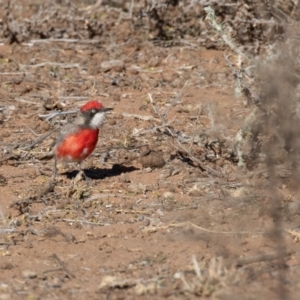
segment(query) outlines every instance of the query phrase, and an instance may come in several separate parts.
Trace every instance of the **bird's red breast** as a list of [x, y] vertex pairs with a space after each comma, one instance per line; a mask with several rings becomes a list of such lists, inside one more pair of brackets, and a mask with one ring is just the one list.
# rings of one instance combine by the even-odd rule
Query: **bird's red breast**
[[87, 129], [81, 129], [77, 132], [69, 135], [65, 137], [61, 143], [57, 146], [55, 151], [57, 159], [73, 162], [79, 162], [83, 160], [89, 156], [94, 150], [96, 146], [98, 140], [98, 136], [99, 130], [97, 129], [91, 129], [85, 128]]

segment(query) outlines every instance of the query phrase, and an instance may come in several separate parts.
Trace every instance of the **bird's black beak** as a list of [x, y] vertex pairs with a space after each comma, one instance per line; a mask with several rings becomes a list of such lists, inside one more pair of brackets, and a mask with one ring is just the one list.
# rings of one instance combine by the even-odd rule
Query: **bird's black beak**
[[110, 111], [114, 109], [112, 108], [102, 108], [101, 111], [104, 112]]

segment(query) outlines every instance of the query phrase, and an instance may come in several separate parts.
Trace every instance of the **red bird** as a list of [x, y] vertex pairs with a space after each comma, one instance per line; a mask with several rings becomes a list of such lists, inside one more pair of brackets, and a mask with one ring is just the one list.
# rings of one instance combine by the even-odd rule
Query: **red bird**
[[102, 104], [98, 101], [94, 100], [88, 102], [81, 107], [77, 117], [73, 121], [68, 123], [63, 126], [58, 136], [57, 137], [55, 145], [51, 153], [55, 158], [53, 173], [55, 178], [57, 171], [57, 160], [61, 160], [67, 162], [75, 162], [80, 163], [90, 155], [94, 150], [98, 141], [99, 127], [104, 121], [106, 112], [113, 109], [111, 108], [104, 108]]

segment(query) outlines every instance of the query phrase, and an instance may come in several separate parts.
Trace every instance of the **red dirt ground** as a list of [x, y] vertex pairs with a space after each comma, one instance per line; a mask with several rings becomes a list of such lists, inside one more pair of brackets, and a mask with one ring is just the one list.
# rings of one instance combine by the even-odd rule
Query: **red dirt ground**
[[[297, 229], [299, 214], [284, 211], [297, 197], [287, 182], [271, 186], [267, 176], [237, 166], [236, 156], [232, 155], [236, 136], [250, 110], [246, 105], [245, 97], [236, 98], [234, 94], [235, 82], [224, 56], [232, 53], [228, 50], [209, 50], [200, 45], [196, 38], [190, 38], [188, 43], [165, 47], [154, 43], [123, 14], [118, 20], [120, 7], [75, 6], [77, 13], [64, 4], [54, 4], [52, 16], [60, 25], [51, 30], [46, 8], [42, 10], [36, 1], [27, 1], [28, 7], [11, 3], [15, 27], [35, 15], [37, 27], [21, 31], [19, 27], [3, 38], [0, 48], [0, 95], [1, 153], [0, 176], [0, 300], [13, 299], [262, 299], [299, 299], [299, 233]], [[49, 150], [56, 133], [28, 149], [29, 145], [65, 121], [65, 117], [57, 117], [47, 121], [39, 115], [48, 114], [54, 110], [68, 110], [77, 108], [90, 99], [99, 99], [105, 106], [113, 108], [101, 130], [96, 150], [83, 164], [90, 181], [74, 180], [77, 173], [77, 165], [59, 166], [59, 175], [55, 182], [51, 181], [52, 162], [39, 159]], [[101, 26], [102, 35], [88, 38], [91, 31], [83, 20], [92, 14], [98, 15], [100, 22], [90, 16], [89, 23]], [[58, 29], [67, 27], [73, 12], [76, 18], [70, 30], [60, 34]], [[144, 150], [150, 148], [150, 155], [143, 156]], [[158, 167], [162, 156], [166, 164]], [[282, 213], [280, 218], [274, 213], [276, 209]], [[41, 39], [41, 32], [50, 36]], [[10, 43], [14, 37], [19, 41]]]

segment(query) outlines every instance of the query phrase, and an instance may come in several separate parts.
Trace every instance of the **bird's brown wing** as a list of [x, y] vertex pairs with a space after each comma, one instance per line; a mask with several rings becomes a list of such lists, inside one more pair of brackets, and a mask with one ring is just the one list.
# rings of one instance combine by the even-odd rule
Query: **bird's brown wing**
[[81, 116], [77, 116], [75, 119], [70, 122], [66, 123], [61, 129], [60, 132], [57, 137], [56, 140], [55, 146], [59, 145], [66, 137], [67, 136], [76, 132], [84, 122], [83, 118]]
[[38, 159], [42, 160], [48, 160], [54, 157], [56, 148], [66, 137], [67, 136], [76, 132], [78, 129], [84, 122], [83, 118], [81, 116], [77, 116], [75, 119], [65, 124], [61, 129], [58, 135], [57, 135], [55, 143], [52, 146], [52, 147], [51, 151], [45, 154]]

